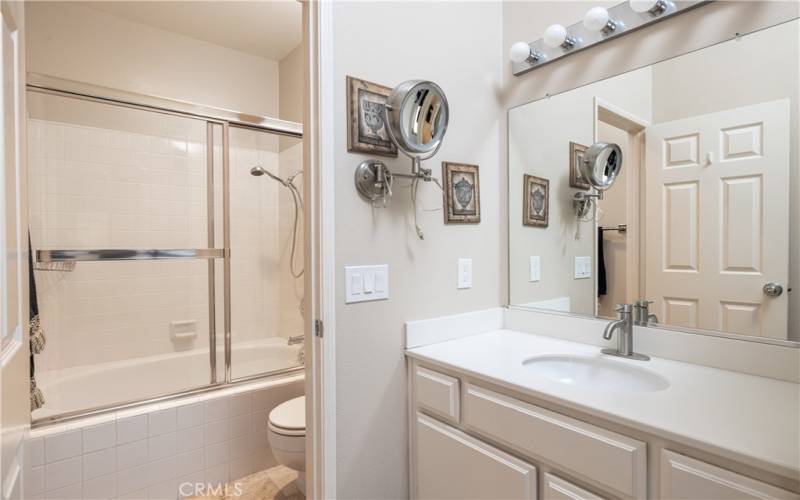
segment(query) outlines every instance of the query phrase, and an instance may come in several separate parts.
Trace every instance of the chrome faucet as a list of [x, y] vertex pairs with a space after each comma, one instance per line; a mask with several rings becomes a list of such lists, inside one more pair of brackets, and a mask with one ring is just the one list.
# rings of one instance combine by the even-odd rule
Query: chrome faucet
[[633, 303], [634, 313], [634, 324], [640, 326], [644, 326], [656, 324], [658, 323], [658, 319], [656, 315], [649, 312], [649, 305], [654, 302], [644, 299], [640, 299]]
[[618, 345], [617, 349], [604, 348], [601, 353], [625, 358], [645, 361], [651, 359], [647, 356], [633, 352], [633, 307], [629, 304], [620, 304], [615, 307], [615, 310], [618, 314], [619, 319], [608, 324], [602, 337], [606, 340], [610, 340], [616, 330], [620, 330], [618, 333]]

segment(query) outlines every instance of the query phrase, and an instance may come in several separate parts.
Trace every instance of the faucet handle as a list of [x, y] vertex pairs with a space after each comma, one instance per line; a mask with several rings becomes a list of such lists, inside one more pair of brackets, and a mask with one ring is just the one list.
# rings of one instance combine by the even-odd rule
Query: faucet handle
[[632, 305], [630, 304], [617, 304], [614, 309], [614, 311], [620, 314], [620, 316], [627, 314], [630, 314], [632, 311]]

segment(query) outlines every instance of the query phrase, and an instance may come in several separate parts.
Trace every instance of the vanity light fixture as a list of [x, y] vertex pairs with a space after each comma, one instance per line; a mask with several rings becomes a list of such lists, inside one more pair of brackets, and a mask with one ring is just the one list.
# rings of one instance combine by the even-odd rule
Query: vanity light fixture
[[629, 0], [630, 9], [638, 13], [649, 13], [655, 16], [659, 15], [665, 12], [669, 5], [668, 0]]
[[594, 7], [587, 11], [583, 19], [583, 25], [587, 30], [595, 32], [599, 31], [606, 35], [613, 32], [617, 29], [618, 24], [615, 20], [611, 19], [607, 9], [597, 6], [599, 7]]
[[513, 44], [510, 50], [510, 58], [513, 63], [521, 63], [526, 61], [530, 63], [535, 63], [541, 56], [537, 52], [533, 51], [528, 43], [520, 41]]
[[578, 41], [575, 37], [569, 36], [567, 30], [563, 25], [557, 24], [553, 24], [546, 29], [543, 36], [544, 44], [551, 48], [561, 47], [564, 50], [570, 50], [576, 45]]
[[512, 71], [515, 76], [520, 76], [525, 73], [596, 45], [648, 26], [711, 2], [711, 0], [626, 0], [607, 9], [599, 6], [589, 9], [580, 21], [570, 25], [554, 24], [547, 28], [540, 39], [531, 42], [519, 41], [512, 46], [509, 55], [512, 62]]

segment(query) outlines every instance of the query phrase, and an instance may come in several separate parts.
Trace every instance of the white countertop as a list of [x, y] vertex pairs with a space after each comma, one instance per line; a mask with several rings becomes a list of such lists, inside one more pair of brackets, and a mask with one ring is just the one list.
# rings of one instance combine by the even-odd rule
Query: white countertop
[[[551, 337], [502, 329], [406, 350], [408, 356], [445, 366], [533, 396], [551, 401], [676, 441], [707, 448], [735, 459], [785, 476], [797, 478], [800, 473], [800, 384], [654, 357], [646, 362], [621, 359], [601, 354], [597, 346], [562, 340]], [[581, 388], [538, 376], [523, 368], [522, 362], [530, 357], [549, 354], [572, 354], [596, 356], [650, 370], [666, 378], [671, 383], [667, 389], [657, 392], [624, 392], [613, 389]]]

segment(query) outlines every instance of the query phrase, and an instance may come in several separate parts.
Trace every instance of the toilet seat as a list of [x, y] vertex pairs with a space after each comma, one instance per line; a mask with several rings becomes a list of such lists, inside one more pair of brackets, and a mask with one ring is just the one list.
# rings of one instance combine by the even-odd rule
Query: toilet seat
[[268, 428], [274, 433], [285, 436], [305, 436], [306, 427], [305, 414], [305, 396], [300, 396], [284, 402], [277, 406], [270, 412], [268, 420]]

